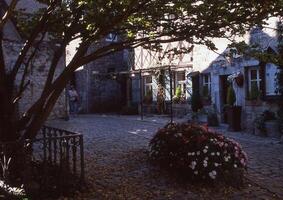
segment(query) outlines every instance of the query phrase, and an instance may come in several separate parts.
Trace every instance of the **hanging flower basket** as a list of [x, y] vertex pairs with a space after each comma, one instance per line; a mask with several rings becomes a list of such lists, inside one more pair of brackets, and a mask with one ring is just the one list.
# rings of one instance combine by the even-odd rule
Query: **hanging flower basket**
[[244, 77], [242, 73], [239, 73], [235, 78], [235, 80], [236, 84], [240, 87], [242, 87], [244, 83]]

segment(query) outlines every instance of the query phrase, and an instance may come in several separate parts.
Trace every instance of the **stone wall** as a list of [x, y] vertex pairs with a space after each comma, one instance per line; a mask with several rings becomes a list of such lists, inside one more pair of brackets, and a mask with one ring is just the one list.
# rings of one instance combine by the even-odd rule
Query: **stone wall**
[[[55, 43], [51, 41], [46, 37], [31, 62], [31, 67], [27, 74], [27, 78], [30, 82], [30, 84], [25, 91], [20, 100], [18, 106], [19, 113], [22, 114], [38, 99], [43, 89], [48, 72], [56, 45]], [[12, 21], [8, 21], [5, 26], [3, 31], [4, 39], [3, 48], [4, 46], [4, 54], [7, 71], [11, 70], [18, 57], [21, 48], [22, 48], [25, 41], [21, 36], [16, 26]], [[65, 96], [65, 92], [63, 92], [59, 98], [49, 118], [57, 118], [66, 117], [67, 113], [67, 106]], [[18, 3], [16, 9], [23, 9], [27, 12], [31, 13], [36, 11], [39, 9], [44, 7], [44, 5], [34, 0], [23, 0]], [[55, 73], [55, 77], [57, 77], [66, 65], [65, 64], [65, 56], [63, 56], [59, 62], [57, 69]], [[16, 80], [16, 86], [20, 85], [21, 78], [23, 74], [23, 66], [17, 75]], [[7, 3], [10, 4], [11, 0], [6, 0]]]
[[[31, 67], [27, 75], [26, 80], [30, 80], [30, 84], [27, 88], [22, 96], [21, 100], [19, 102], [18, 108], [19, 114], [23, 114], [40, 96], [45, 83], [46, 78], [48, 73], [49, 66], [50, 66], [53, 55], [54, 47], [55, 49], [55, 44], [51, 43], [44, 43], [40, 48], [38, 52], [32, 60], [31, 63]], [[6, 41], [4, 44], [4, 52], [6, 65], [8, 68], [12, 68], [19, 54], [19, 52], [22, 46], [22, 43], [18, 41]], [[67, 113], [65, 95], [64, 91], [58, 100], [49, 118], [60, 118], [65, 117]], [[56, 78], [65, 67], [65, 58], [63, 57], [58, 64], [57, 69], [55, 73]], [[17, 75], [16, 80], [16, 86], [19, 87], [23, 73], [23, 66]]]
[[[76, 89], [79, 94], [81, 100], [80, 105], [82, 113], [109, 112], [114, 112], [119, 110], [126, 102], [126, 76], [119, 74], [119, 72], [128, 70], [127, 61], [125, 58], [125, 50], [104, 57], [96, 60], [92, 62], [81, 68], [75, 72], [76, 85]], [[93, 47], [89, 49], [89, 52], [93, 52], [97, 47], [93, 46]], [[107, 45], [108, 43], [102, 40], [101, 45]]]

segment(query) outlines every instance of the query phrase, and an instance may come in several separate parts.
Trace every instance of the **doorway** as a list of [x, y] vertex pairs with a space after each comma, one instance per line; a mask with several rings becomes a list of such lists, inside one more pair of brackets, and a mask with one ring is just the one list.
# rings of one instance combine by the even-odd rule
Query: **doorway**
[[221, 75], [219, 76], [220, 82], [220, 104], [221, 118], [221, 122], [224, 123], [228, 123], [227, 109], [225, 109], [225, 105], [227, 105], [227, 93], [229, 85], [229, 83], [227, 79], [229, 75]]

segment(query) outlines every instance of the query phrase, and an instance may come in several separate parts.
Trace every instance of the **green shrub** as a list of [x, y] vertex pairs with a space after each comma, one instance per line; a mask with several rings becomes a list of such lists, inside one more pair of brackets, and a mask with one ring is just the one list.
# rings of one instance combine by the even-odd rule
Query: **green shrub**
[[182, 91], [180, 86], [179, 85], [176, 89], [175, 94], [172, 99], [173, 103], [180, 103], [182, 95]]
[[253, 84], [252, 83], [251, 88], [249, 99], [251, 100], [255, 100], [259, 98], [257, 97], [260, 97], [260, 92], [258, 87], [257, 84]]
[[175, 94], [177, 98], [181, 98], [182, 93], [181, 88], [179, 85], [176, 89]]
[[228, 87], [227, 96], [227, 103], [229, 106], [233, 106], [236, 101], [235, 91], [234, 90], [232, 86], [231, 85]]

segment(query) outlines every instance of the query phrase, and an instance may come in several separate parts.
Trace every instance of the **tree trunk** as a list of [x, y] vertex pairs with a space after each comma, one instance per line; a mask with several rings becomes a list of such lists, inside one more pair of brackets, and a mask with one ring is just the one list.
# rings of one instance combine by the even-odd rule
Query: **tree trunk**
[[17, 120], [15, 103], [13, 101], [13, 93], [14, 89], [13, 89], [11, 81], [6, 79], [6, 80], [2, 81], [0, 87], [0, 118], [1, 116], [0, 123], [0, 142], [7, 142], [14, 141], [18, 139], [19, 139], [19, 135], [17, 132], [16, 120]]

